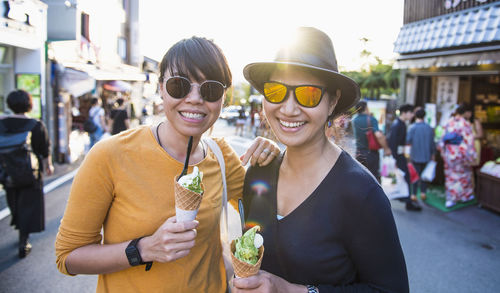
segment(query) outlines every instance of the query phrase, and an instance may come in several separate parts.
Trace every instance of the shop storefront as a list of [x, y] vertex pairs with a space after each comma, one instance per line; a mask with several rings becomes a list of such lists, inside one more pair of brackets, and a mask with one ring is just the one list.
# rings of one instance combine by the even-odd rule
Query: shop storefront
[[[100, 68], [96, 65], [74, 62], [58, 63], [51, 59], [52, 71], [54, 78], [53, 87], [54, 99], [57, 103], [58, 121], [58, 144], [56, 150], [56, 158], [58, 162], [63, 163], [72, 162], [80, 157], [85, 152], [86, 136], [83, 130], [83, 123], [87, 119], [91, 98], [96, 97], [100, 98], [102, 106], [105, 110], [106, 114], [110, 113], [114, 103], [118, 97], [124, 98], [128, 104], [133, 106], [133, 101], [142, 99], [142, 89], [146, 76], [138, 68], [122, 64], [113, 68]], [[134, 117], [134, 107], [129, 105], [129, 117]]]
[[396, 65], [401, 71], [401, 103], [408, 103], [423, 107], [427, 110], [427, 120], [434, 128], [439, 129], [453, 113], [458, 104], [466, 103], [474, 107], [473, 116], [481, 122], [484, 133], [482, 140], [482, 163], [500, 156], [500, 21], [500, 1], [476, 0], [449, 1], [415, 0], [407, 0], [405, 4], [404, 24], [395, 43], [394, 51], [400, 55]]
[[29, 1], [4, 1], [0, 7], [0, 114], [9, 113], [6, 101], [7, 94], [15, 89], [23, 89], [31, 93], [33, 100], [33, 109], [30, 114], [33, 118], [43, 119], [51, 131], [49, 120], [50, 115], [46, 107], [45, 84], [45, 55], [46, 25], [47, 5], [40, 1], [34, 0]]

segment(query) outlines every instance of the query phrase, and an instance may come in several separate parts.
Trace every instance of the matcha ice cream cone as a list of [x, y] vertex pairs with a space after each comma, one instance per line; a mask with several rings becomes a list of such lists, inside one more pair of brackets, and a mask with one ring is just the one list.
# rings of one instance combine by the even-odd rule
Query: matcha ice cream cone
[[264, 247], [262, 244], [262, 238], [256, 231], [260, 230], [260, 226], [256, 226], [246, 232], [242, 237], [235, 239], [231, 242], [231, 256], [235, 275], [242, 278], [251, 276], [257, 274], [260, 269], [264, 251]]
[[178, 182], [177, 179], [179, 177], [174, 178], [174, 188], [176, 212], [176, 218], [177, 222], [190, 221], [195, 220], [203, 195], [204, 186], [201, 181], [203, 173], [198, 171], [198, 167], [194, 167], [193, 171], [194, 172], [181, 177]]

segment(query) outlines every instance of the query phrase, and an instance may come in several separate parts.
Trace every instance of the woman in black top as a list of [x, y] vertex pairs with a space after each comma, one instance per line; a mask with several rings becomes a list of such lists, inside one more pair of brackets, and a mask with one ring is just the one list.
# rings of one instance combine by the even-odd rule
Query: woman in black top
[[40, 121], [30, 118], [25, 114], [32, 110], [32, 99], [28, 92], [21, 90], [17, 90], [10, 93], [7, 98], [7, 104], [14, 114], [0, 117], [0, 128], [2, 133], [18, 133], [28, 131], [31, 133], [31, 148], [38, 161], [38, 170], [35, 184], [31, 186], [19, 187], [12, 187], [4, 185], [6, 192], [7, 201], [11, 212], [11, 223], [15, 228], [19, 230], [19, 257], [24, 258], [31, 250], [31, 245], [28, 241], [29, 233], [44, 231], [44, 206], [43, 191], [42, 170], [45, 170], [48, 175], [52, 174], [54, 170], [50, 157], [50, 143], [47, 130], [44, 124]]
[[117, 108], [112, 110], [110, 114], [110, 117], [112, 121], [111, 129], [111, 133], [112, 135], [117, 134], [128, 129], [129, 127], [129, 120], [127, 111], [124, 106], [124, 99], [122, 98], [118, 98], [116, 102], [118, 106]]
[[254, 276], [233, 280], [236, 292], [409, 292], [405, 262], [389, 202], [380, 186], [368, 170], [328, 139], [325, 133], [325, 124], [331, 126], [333, 119], [355, 105], [359, 99], [359, 88], [354, 81], [338, 73], [337, 64], [331, 40], [325, 33], [313, 28], [301, 28], [297, 31], [298, 39], [296, 44], [280, 49], [274, 62], [253, 63], [246, 66], [244, 72], [246, 79], [264, 95], [263, 107], [270, 125], [277, 137], [287, 147], [282, 156], [267, 167], [251, 167], [246, 174], [244, 193], [246, 226], [261, 225], [265, 250], [260, 273]]

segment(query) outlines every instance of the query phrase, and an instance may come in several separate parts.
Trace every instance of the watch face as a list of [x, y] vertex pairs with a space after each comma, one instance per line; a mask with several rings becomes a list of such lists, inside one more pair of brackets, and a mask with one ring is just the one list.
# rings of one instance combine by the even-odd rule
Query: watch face
[[140, 265], [141, 260], [139, 254], [139, 253], [135, 246], [128, 246], [125, 251], [130, 265], [135, 266]]

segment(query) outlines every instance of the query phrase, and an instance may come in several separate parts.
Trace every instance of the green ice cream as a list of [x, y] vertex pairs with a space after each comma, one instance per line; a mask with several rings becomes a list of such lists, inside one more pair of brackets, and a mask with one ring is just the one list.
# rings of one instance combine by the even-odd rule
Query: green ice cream
[[198, 167], [195, 166], [192, 173], [183, 176], [179, 179], [178, 183], [184, 187], [194, 192], [201, 194], [203, 193], [203, 190], [201, 186], [203, 175], [203, 173], [199, 171]]
[[258, 248], [256, 248], [254, 243], [256, 232], [261, 228], [258, 226], [254, 226], [246, 232], [240, 237], [235, 240], [235, 251], [234, 256], [240, 260], [248, 263], [252, 265], [256, 264], [258, 260]]

